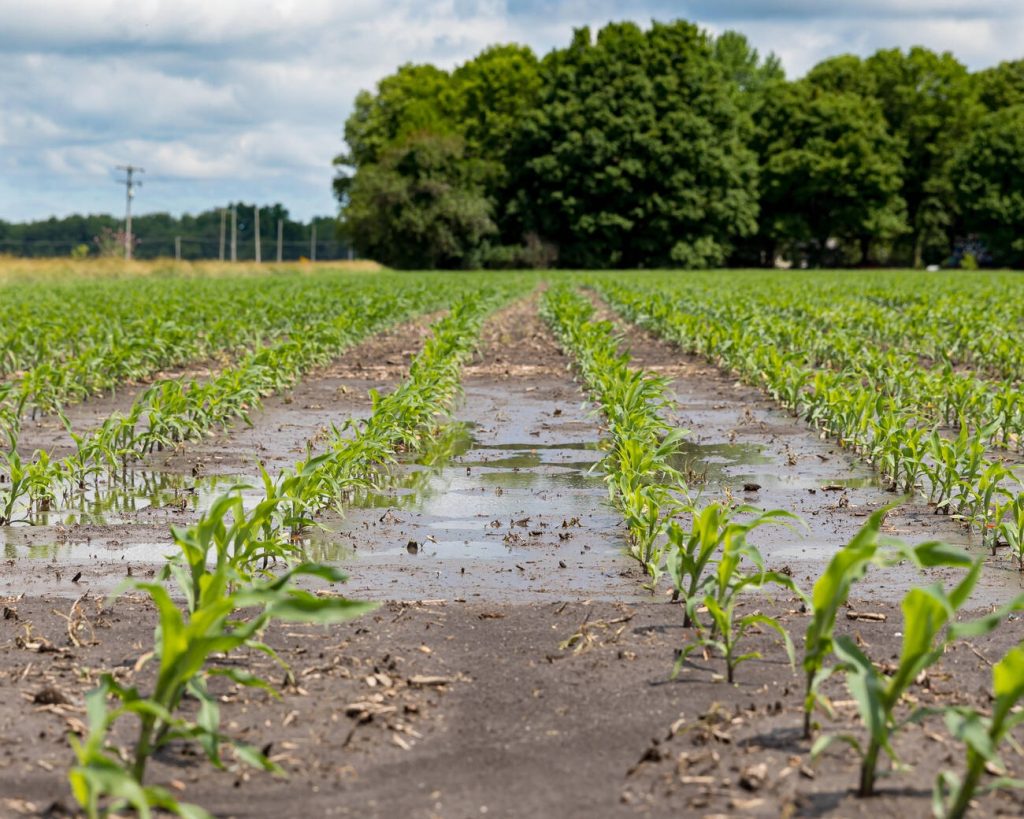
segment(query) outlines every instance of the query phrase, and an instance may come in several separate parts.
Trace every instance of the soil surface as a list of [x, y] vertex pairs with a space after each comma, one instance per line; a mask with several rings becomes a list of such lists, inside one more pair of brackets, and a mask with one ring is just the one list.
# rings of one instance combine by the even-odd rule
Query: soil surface
[[[736, 686], [725, 683], [722, 660], [695, 653], [672, 678], [676, 652], [692, 639], [679, 610], [661, 590], [653, 596], [624, 550], [623, 531], [596, 470], [602, 431], [548, 329], [536, 317], [536, 295], [497, 314], [486, 325], [479, 355], [468, 368], [446, 459], [405, 466], [388, 492], [363, 498], [342, 517], [328, 516], [311, 549], [320, 557], [339, 561], [351, 575], [345, 593], [382, 604], [375, 613], [336, 628], [273, 626], [266, 639], [292, 668], [289, 677], [259, 654], [229, 660], [264, 675], [279, 687], [280, 699], [219, 681], [223, 727], [229, 735], [266, 750], [289, 775], [283, 780], [242, 768], [227, 754], [227, 769], [219, 772], [188, 746], [173, 745], [152, 762], [147, 779], [224, 817], [339, 816], [475, 817], [482, 816], [927, 816], [937, 770], [963, 770], [963, 751], [936, 717], [899, 734], [895, 749], [910, 768], [880, 780], [878, 797], [858, 800], [856, 757], [838, 742], [815, 761], [801, 735], [802, 682], [771, 633], [751, 634], [745, 647], [765, 655], [739, 666]], [[170, 548], [168, 526], [188, 524], [216, 490], [253, 474], [253, 458], [280, 469], [322, 442], [322, 428], [369, 412], [368, 388], [388, 389], [400, 379], [426, 331], [421, 321], [369, 340], [253, 415], [252, 424], [156, 459], [138, 481], [143, 490], [97, 508], [60, 511], [41, 526], [0, 529], [5, 558], [0, 574], [0, 816], [63, 815], [74, 811], [65, 776], [74, 759], [65, 735], [83, 729], [83, 696], [104, 670], [146, 689], [153, 670], [136, 662], [152, 645], [155, 614], [141, 598], [102, 599], [125, 575], [146, 576]], [[672, 377], [680, 424], [692, 431], [685, 465], [708, 498], [726, 493], [761, 507], [791, 509], [807, 520], [807, 529], [773, 529], [757, 542], [773, 568], [787, 569], [806, 587], [872, 510], [894, 498], [876, 485], [869, 470], [729, 376], [633, 330], [628, 337], [637, 363]], [[991, 664], [1024, 635], [1016, 618], [990, 637], [955, 646], [911, 690], [916, 703], [989, 706]], [[920, 577], [896, 571], [861, 584], [840, 626], [878, 663], [897, 658], [902, 625], [896, 599]], [[912, 541], [938, 537], [964, 540], [955, 523], [912, 504], [889, 515], [890, 529]], [[824, 731], [861, 735], [850, 696], [838, 678], [827, 683], [837, 716], [818, 715]], [[1007, 599], [1020, 587], [1020, 578], [998, 557], [987, 570], [976, 608]], [[797, 600], [782, 595], [756, 601], [800, 640], [808, 618]], [[979, 797], [974, 816], [1024, 815], [1022, 795], [1002, 789]], [[1024, 777], [1024, 757], [1008, 748], [1002, 757], [1010, 776]], [[125, 720], [116, 739], [129, 747], [131, 724]]]

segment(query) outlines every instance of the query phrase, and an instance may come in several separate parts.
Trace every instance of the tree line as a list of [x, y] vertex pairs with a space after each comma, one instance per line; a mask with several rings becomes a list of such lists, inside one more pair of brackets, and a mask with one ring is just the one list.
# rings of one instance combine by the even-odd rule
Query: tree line
[[[222, 209], [227, 215], [225, 222], [225, 257], [230, 258], [230, 210], [235, 207], [237, 214], [237, 259], [251, 261], [254, 257], [255, 220], [254, 215], [256, 205], [251, 203], [230, 203], [224, 209], [214, 208], [195, 215], [187, 214], [177, 217], [167, 213], [133, 215], [133, 257], [147, 259], [174, 256], [176, 248], [175, 238], [181, 238], [178, 248], [182, 258], [187, 260], [214, 259], [220, 256], [221, 219]], [[0, 222], [0, 254], [33, 257], [73, 255], [80, 256], [119, 256], [124, 254], [124, 221], [108, 214], [74, 215], [21, 223]], [[289, 260], [310, 256], [314, 227], [316, 231], [316, 255], [317, 259], [342, 258], [348, 256], [348, 245], [337, 237], [337, 218], [330, 216], [316, 217], [306, 223], [290, 219], [287, 209], [281, 203], [260, 207], [260, 232], [263, 260], [273, 260], [276, 254], [277, 222], [282, 219], [283, 258]]]
[[334, 160], [342, 229], [361, 254], [399, 268], [546, 267], [596, 268], [770, 266], [783, 261], [802, 266], [923, 266], [928, 264], [1024, 266], [1024, 59], [972, 73], [952, 55], [921, 48], [881, 50], [866, 58], [848, 55], [825, 59], [802, 78], [788, 81], [776, 56], [763, 57], [737, 31], [714, 36], [681, 19], [644, 28], [629, 22], [609, 24], [594, 35], [588, 28], [577, 29], [569, 45], [539, 57], [522, 45], [494, 45], [450, 72], [428, 64], [406, 64], [357, 97], [344, 129], [347, 150]]

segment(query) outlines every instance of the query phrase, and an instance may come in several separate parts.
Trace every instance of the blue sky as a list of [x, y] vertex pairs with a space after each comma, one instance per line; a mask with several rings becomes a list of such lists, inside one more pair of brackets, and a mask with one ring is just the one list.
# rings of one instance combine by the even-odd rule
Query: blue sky
[[973, 69], [1024, 56], [1024, 0], [694, 0], [690, 2], [581, 0], [65, 0], [0, 0], [0, 218], [15, 221], [79, 212], [120, 212], [124, 203], [114, 166], [130, 162], [147, 168], [135, 204], [139, 211], [195, 212], [233, 200], [283, 202], [298, 219], [333, 212], [330, 159], [342, 149], [341, 130], [355, 94], [406, 61], [430, 61], [450, 68], [495, 42], [524, 42], [540, 53], [567, 43], [576, 25], [599, 26], [611, 20], [691, 19], [715, 33], [731, 28], [743, 31], [762, 52], [776, 51], [791, 76], [799, 76], [820, 59], [843, 52], [866, 54], [878, 48], [920, 44], [953, 52]]

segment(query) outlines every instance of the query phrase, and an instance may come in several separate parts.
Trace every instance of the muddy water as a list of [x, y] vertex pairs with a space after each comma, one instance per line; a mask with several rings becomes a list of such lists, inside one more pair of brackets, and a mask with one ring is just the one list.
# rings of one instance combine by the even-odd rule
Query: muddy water
[[[598, 469], [600, 430], [570, 384], [535, 379], [500, 382], [483, 378], [470, 380], [452, 432], [430, 455], [435, 462], [400, 464], [389, 489], [357, 497], [343, 515], [327, 514], [309, 540], [310, 557], [340, 563], [352, 575], [346, 591], [354, 596], [382, 599], [483, 599], [499, 601], [564, 599], [647, 600], [636, 568], [625, 555], [622, 523], [607, 502], [607, 491]], [[90, 490], [27, 524], [0, 529], [0, 550], [7, 561], [0, 573], [0, 593], [31, 590], [76, 596], [88, 587], [100, 593], [114, 587], [134, 566], [133, 577], [150, 574], [172, 549], [168, 526], [191, 523], [222, 492], [244, 483], [254, 487], [243, 492], [248, 506], [260, 498], [256, 475], [197, 476], [137, 470], [119, 489]], [[84, 577], [71, 586], [69, 579], [81, 571]]]
[[351, 591], [365, 596], [426, 598], [507, 600], [530, 599], [601, 599], [624, 600], [649, 598], [631, 561], [624, 556], [624, 531], [616, 512], [607, 504], [607, 491], [596, 465], [603, 455], [598, 447], [599, 430], [573, 393], [570, 401], [553, 399], [555, 385], [540, 389], [537, 381], [496, 383], [470, 380], [458, 417], [472, 433], [464, 449], [440, 468], [409, 468], [417, 486], [371, 496], [347, 511], [345, 517], [323, 521], [333, 531], [315, 539], [315, 552], [328, 559], [338, 559], [350, 574]]

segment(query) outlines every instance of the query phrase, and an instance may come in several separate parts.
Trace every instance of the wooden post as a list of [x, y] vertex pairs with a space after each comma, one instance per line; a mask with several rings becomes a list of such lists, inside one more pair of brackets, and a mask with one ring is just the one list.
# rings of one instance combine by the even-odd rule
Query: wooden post
[[279, 218], [277, 224], [277, 238], [276, 259], [277, 263], [281, 263], [283, 260], [283, 249], [282, 245], [283, 241], [283, 219]]
[[230, 258], [231, 262], [237, 262], [237, 206], [233, 205], [231, 209], [231, 229], [230, 252]]
[[175, 260], [180, 263], [181, 260], [181, 237], [176, 235], [174, 240], [175, 252]]
[[315, 262], [316, 260], [316, 226], [314, 222], [311, 226], [310, 261]]

